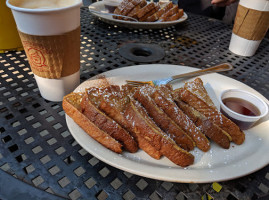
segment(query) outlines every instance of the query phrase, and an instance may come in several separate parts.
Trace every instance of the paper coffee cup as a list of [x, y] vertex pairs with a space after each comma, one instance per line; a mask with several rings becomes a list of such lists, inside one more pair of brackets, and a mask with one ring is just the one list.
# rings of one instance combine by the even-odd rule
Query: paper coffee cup
[[82, 4], [82, 0], [41, 0], [37, 1], [33, 0], [7, 0], [6, 5], [11, 8], [18, 30], [22, 43], [32, 70], [35, 76], [41, 95], [46, 99], [52, 101], [62, 101], [63, 96], [71, 92], [79, 85], [80, 59], [80, 7]]
[[240, 0], [238, 7], [230, 43], [229, 50], [236, 54], [244, 56], [253, 56], [258, 48], [268, 29], [269, 25], [269, 0], [260, 0], [256, 1], [250, 0]]
[[14, 50], [21, 50], [22, 48], [21, 40], [20, 39], [16, 26], [11, 10], [6, 6], [4, 1], [0, 1], [0, 47], [0, 53], [4, 53], [5, 51]]

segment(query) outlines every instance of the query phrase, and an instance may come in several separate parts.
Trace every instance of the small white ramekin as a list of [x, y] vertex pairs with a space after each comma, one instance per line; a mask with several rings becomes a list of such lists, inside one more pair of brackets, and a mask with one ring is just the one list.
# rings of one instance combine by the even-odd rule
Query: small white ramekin
[[[256, 122], [268, 114], [268, 105], [259, 97], [247, 91], [242, 90], [238, 89], [229, 89], [221, 92], [219, 99], [221, 112], [227, 117], [237, 124], [242, 130], [245, 130], [251, 128]], [[251, 103], [256, 106], [259, 110], [260, 111], [260, 115], [256, 116], [249, 116], [241, 114], [238, 113], [232, 110], [223, 103], [223, 99], [227, 99], [225, 98], [237, 98], [242, 99]]]

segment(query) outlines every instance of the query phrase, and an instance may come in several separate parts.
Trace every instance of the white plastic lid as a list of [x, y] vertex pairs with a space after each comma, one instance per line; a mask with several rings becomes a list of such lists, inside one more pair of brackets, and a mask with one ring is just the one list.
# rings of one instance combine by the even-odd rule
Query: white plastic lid
[[24, 33], [32, 35], [38, 35], [42, 36], [49, 35], [56, 35], [65, 33], [73, 30], [80, 26], [80, 8], [82, 4], [82, 0], [73, 0], [73, 4], [60, 8], [42, 9], [34, 9], [17, 7], [18, 3], [22, 0], [7, 0], [6, 4], [12, 11], [16, 23], [19, 30]]

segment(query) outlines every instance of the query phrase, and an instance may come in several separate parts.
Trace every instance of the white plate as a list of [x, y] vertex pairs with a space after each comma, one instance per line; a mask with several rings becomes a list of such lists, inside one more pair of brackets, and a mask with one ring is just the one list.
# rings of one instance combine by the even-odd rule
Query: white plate
[[[70, 117], [66, 116], [68, 128], [75, 139], [85, 150], [102, 161], [115, 167], [134, 174], [150, 178], [167, 181], [176, 182], [200, 183], [229, 180], [249, 174], [258, 170], [269, 164], [269, 157], [267, 153], [269, 152], [269, 116], [259, 122], [259, 124], [245, 132], [246, 136], [245, 142], [241, 145], [236, 145], [232, 143], [230, 149], [225, 150], [211, 142], [211, 150], [205, 154], [196, 148], [191, 152], [195, 157], [194, 164], [186, 168], [182, 168], [174, 164], [164, 157], [159, 160], [155, 160], [141, 150], [136, 153], [131, 153], [125, 152], [119, 155], [107, 149], [94, 140], [83, 131]], [[197, 70], [194, 68], [182, 66], [159, 64], [153, 64], [151, 65], [141, 65], [121, 68], [103, 73], [108, 79], [112, 83], [121, 85], [124, 84], [126, 79], [133, 80], [145, 80], [161, 78], [182, 73]], [[213, 101], [219, 106], [215, 95], [219, 95], [222, 90], [230, 88], [236, 88], [246, 90], [252, 92], [258, 96], [260, 96], [269, 104], [268, 100], [251, 88], [244, 84], [235, 80], [219, 74], [212, 74], [201, 76], [207, 90]], [[84, 91], [84, 88], [98, 84], [93, 76], [92, 80], [88, 80], [82, 83], [74, 92]], [[180, 87], [183, 83], [174, 83], [174, 88]]]
[[184, 21], [188, 18], [187, 14], [185, 12], [184, 15], [179, 19], [174, 21], [164, 22], [138, 22], [128, 21], [115, 19], [110, 15], [100, 14], [90, 11], [92, 10], [105, 13], [109, 13], [108, 12], [105, 8], [104, 2], [103, 1], [99, 1], [94, 3], [89, 6], [89, 10], [92, 14], [100, 19], [100, 20], [110, 24], [116, 25], [129, 28], [140, 29], [156, 29], [165, 28], [170, 26], [175, 25]]

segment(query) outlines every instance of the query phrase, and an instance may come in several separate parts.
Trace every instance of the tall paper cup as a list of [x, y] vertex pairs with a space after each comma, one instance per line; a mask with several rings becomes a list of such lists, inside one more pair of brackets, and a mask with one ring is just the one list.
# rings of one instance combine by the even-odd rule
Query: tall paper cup
[[253, 56], [258, 48], [268, 29], [269, 25], [269, 0], [240, 0], [238, 7], [230, 43], [229, 50], [236, 54], [244, 56]]
[[62, 101], [63, 96], [74, 90], [80, 84], [80, 7], [82, 4], [82, 0], [41, 0], [37, 1], [33, 0], [7, 0], [6, 5], [11, 8], [23, 46], [27, 56], [30, 65], [35, 77], [38, 87], [43, 98], [52, 101]]

